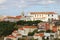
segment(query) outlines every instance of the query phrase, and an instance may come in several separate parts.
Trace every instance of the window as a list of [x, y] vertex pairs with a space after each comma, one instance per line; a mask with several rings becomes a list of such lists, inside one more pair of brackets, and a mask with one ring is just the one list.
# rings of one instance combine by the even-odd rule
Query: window
[[53, 17], [53, 14], [52, 15]]
[[36, 15], [35, 13], [35, 17], [38, 17], [37, 13]]
[[50, 22], [50, 18], [48, 18], [48, 22]]
[[49, 14], [48, 15], [49, 17]]
[[35, 16], [36, 18], [36, 13]]
[[52, 22], [54, 20], [52, 17]]

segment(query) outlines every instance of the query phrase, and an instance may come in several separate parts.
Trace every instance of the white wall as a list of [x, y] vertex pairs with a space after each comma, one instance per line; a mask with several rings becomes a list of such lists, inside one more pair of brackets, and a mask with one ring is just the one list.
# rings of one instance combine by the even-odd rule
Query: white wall
[[[48, 21], [49, 17], [51, 20], [51, 18], [59, 20], [58, 19], [58, 15], [56, 14], [29, 14], [29, 16], [33, 16], [31, 18], [32, 22], [33, 20], [37, 20]], [[49, 15], [49, 16], [48, 17], [48, 15]], [[53, 16], [52, 17], [52, 15], [53, 15]], [[46, 18], [43, 18], [44, 17]]]

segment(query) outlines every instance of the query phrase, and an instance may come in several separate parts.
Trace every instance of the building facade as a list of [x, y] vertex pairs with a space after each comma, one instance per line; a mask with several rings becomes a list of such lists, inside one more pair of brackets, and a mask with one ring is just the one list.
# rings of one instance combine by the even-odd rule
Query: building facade
[[52, 12], [31, 12], [30, 11], [29, 16], [31, 16], [31, 19], [32, 21], [37, 20], [47, 21], [58, 20], [58, 15], [56, 13]]
[[15, 22], [21, 20], [19, 19], [23, 17], [19, 15], [20, 16], [7, 16], [4, 18], [4, 22], [5, 21]]

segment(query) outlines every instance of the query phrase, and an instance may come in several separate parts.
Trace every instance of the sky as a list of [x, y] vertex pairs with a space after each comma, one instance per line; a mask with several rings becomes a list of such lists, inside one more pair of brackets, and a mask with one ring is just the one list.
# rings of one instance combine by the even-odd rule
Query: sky
[[55, 12], [59, 14], [60, 14], [60, 0], [0, 0], [0, 15], [5, 15], [14, 16], [22, 14], [20, 13], [24, 11], [26, 16], [28, 12]]

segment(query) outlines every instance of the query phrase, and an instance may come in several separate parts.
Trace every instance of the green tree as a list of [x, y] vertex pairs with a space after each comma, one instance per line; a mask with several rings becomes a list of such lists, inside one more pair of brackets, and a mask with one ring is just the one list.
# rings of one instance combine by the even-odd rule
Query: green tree
[[15, 30], [18, 28], [15, 26], [17, 24], [13, 22], [3, 21], [1, 22], [0, 23], [0, 36], [6, 36], [10, 34]]
[[17, 21], [17, 25], [24, 25], [25, 21], [23, 20], [19, 20], [21, 21]]
[[35, 34], [33, 32], [29, 32], [28, 35], [29, 36], [33, 36]]
[[51, 30], [48, 30], [45, 32], [50, 33], [55, 33]]
[[43, 22], [41, 20], [31, 21], [27, 21], [21, 20], [17, 22], [17, 25], [29, 25], [29, 26], [33, 25], [37, 26], [38, 23]]
[[32, 32], [30, 32], [29, 31], [28, 36], [32, 36], [39, 31], [37, 29]]

